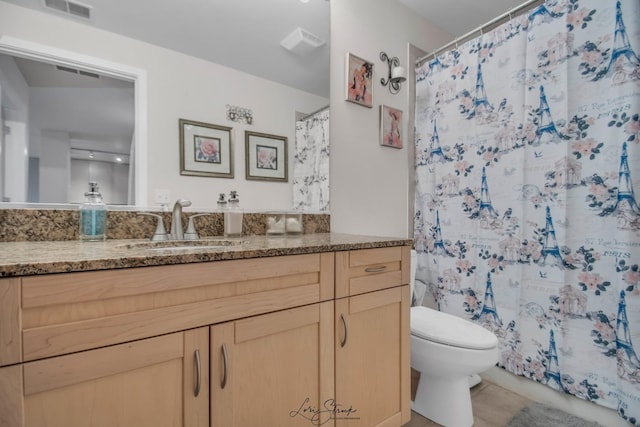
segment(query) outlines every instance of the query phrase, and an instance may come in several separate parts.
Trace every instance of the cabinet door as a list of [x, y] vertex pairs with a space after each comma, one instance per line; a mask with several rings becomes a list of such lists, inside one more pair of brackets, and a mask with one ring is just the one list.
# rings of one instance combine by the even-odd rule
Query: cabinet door
[[329, 301], [212, 326], [211, 338], [211, 407], [212, 427], [299, 426], [318, 425], [321, 421], [327, 426], [333, 426], [333, 420], [324, 408], [327, 401], [329, 406], [333, 395], [334, 356], [333, 345], [333, 301]]
[[0, 367], [0, 426], [5, 427], [22, 427], [24, 423], [23, 394], [22, 369], [21, 364], [3, 367]]
[[410, 421], [410, 407], [409, 290], [408, 286], [397, 287], [336, 300], [335, 320], [336, 374], [336, 400], [344, 407], [352, 407], [357, 410], [351, 417], [357, 416], [358, 420], [337, 419], [336, 426], [355, 427], [398, 427]]
[[202, 427], [208, 426], [209, 404], [208, 360], [209, 336], [208, 327], [196, 329], [68, 355], [51, 358], [24, 364], [24, 425], [30, 427], [87, 427], [193, 426]]

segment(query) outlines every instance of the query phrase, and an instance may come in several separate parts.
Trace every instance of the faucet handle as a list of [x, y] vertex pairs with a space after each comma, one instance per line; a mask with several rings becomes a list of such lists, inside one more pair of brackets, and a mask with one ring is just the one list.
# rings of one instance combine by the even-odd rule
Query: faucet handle
[[195, 225], [193, 219], [196, 217], [211, 215], [210, 213], [199, 213], [201, 214], [196, 214], [190, 215], [186, 232], [184, 234], [184, 239], [187, 240], [198, 240], [199, 236], [196, 230]]
[[192, 203], [190, 200], [184, 199], [177, 199], [174, 205], [179, 205], [182, 207], [188, 207], [192, 205]]
[[157, 221], [156, 229], [152, 237], [151, 236], [151, 241], [161, 241], [168, 240], [168, 236], [164, 224], [162, 215], [146, 212], [138, 212], [138, 215], [142, 215], [156, 217]]

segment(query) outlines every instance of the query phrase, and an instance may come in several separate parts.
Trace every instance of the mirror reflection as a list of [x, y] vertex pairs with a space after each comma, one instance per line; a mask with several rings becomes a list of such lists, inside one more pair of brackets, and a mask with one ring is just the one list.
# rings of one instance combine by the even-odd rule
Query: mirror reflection
[[[253, 130], [287, 137], [289, 142], [289, 177], [295, 177], [294, 149], [297, 125], [293, 114], [307, 115], [328, 104], [329, 58], [329, 2], [264, 2], [257, 0], [198, 4], [199, 16], [226, 16], [218, 25], [189, 25], [189, 31], [179, 31], [177, 13], [194, 14], [177, 3], [166, 9], [155, 7], [143, 29], [138, 17], [150, 11], [135, 0], [126, 15], [109, 1], [89, 0], [96, 15], [86, 26], [77, 18], [50, 11], [37, 0], [6, 0], [8, 14], [0, 18], [4, 29], [0, 39], [1, 66], [11, 62], [10, 69], [24, 81], [18, 94], [0, 79], [1, 99], [8, 136], [0, 140], [0, 199], [14, 203], [78, 203], [92, 180], [97, 181], [108, 204], [128, 204], [148, 208], [170, 203], [178, 197], [188, 198], [204, 209], [213, 204], [210, 194], [233, 189], [241, 193], [247, 209], [292, 209], [294, 190], [309, 200], [316, 190], [306, 188], [329, 178], [309, 176], [316, 171], [305, 165], [298, 182], [305, 183], [300, 190], [294, 189], [293, 181], [280, 185], [249, 182], [244, 179], [244, 131]], [[72, 92], [71, 87], [59, 88], [48, 83], [31, 83], [29, 75], [22, 75], [22, 59], [43, 61], [56, 72], [72, 74], [89, 81], [92, 74], [129, 79], [110, 89], [119, 93], [114, 96], [100, 97], [99, 107], [109, 101], [125, 100], [129, 105], [113, 107], [99, 113], [102, 129], [97, 130], [45, 124], [33, 131], [24, 112], [36, 120], [35, 92]], [[173, 174], [177, 164], [176, 122], [180, 118], [234, 127], [234, 162], [238, 172], [232, 180], [184, 178]], [[54, 117], [70, 110], [77, 126], [94, 122], [80, 115], [94, 109], [86, 99], [52, 101]], [[252, 109], [256, 119], [252, 124], [230, 123], [223, 109], [225, 105]], [[297, 52], [300, 46], [310, 44], [308, 36], [287, 47], [281, 43], [291, 34], [306, 34], [301, 28], [327, 42], [308, 52]], [[268, 26], [254, 25], [256, 16], [275, 24]], [[75, 92], [107, 90], [101, 87], [77, 88]], [[126, 113], [129, 121], [123, 128], [115, 120], [125, 120]], [[19, 122], [24, 123], [24, 136], [20, 138]], [[60, 177], [68, 177], [68, 185], [58, 183]], [[59, 70], [55, 65], [63, 65], [76, 70]], [[45, 24], [47, 30], [38, 30], [36, 23]], [[117, 155], [115, 162], [104, 157]], [[7, 73], [0, 66], [0, 78]], [[166, 34], [167, 27], [178, 33]], [[108, 141], [118, 146], [101, 145]], [[54, 144], [43, 148], [44, 141]], [[68, 146], [59, 143], [63, 138]]]
[[2, 105], [3, 138], [0, 142], [4, 160], [0, 164], [1, 179], [0, 194], [3, 202], [52, 203], [80, 203], [89, 181], [97, 181], [104, 197], [111, 205], [124, 205], [133, 203], [133, 143], [135, 123], [134, 104], [134, 82], [113, 78], [88, 70], [38, 61], [0, 53], [0, 101]]

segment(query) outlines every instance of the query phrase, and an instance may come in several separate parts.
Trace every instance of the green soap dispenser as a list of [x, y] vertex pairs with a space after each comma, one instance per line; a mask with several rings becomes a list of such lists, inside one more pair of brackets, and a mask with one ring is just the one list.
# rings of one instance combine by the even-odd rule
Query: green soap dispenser
[[87, 241], [97, 241], [105, 239], [106, 231], [106, 226], [107, 208], [99, 191], [97, 182], [91, 181], [89, 184], [89, 191], [85, 193], [85, 200], [80, 207], [80, 216], [79, 220], [80, 226], [79, 232], [80, 240]]

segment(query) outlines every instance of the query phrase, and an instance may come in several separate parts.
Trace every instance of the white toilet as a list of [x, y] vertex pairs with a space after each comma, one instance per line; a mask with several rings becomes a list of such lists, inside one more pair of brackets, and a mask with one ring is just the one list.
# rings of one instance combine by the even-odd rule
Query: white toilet
[[[497, 364], [499, 354], [497, 337], [490, 331], [474, 323], [456, 316], [421, 306], [421, 297], [415, 306], [411, 307], [410, 321], [411, 329], [410, 343], [411, 347], [411, 366], [421, 374], [415, 398], [411, 405], [413, 410], [437, 423], [447, 427], [469, 427], [474, 424], [469, 387], [480, 380], [478, 374]], [[427, 286], [414, 278], [417, 265], [417, 254], [412, 250], [411, 257], [411, 291], [412, 299], [416, 288]]]

